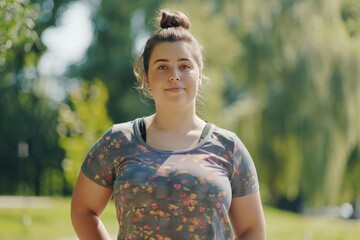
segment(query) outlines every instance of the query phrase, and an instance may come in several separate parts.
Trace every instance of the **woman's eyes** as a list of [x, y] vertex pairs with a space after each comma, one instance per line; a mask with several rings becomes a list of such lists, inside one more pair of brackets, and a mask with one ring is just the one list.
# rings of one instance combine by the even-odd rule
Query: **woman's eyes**
[[[181, 69], [190, 69], [191, 67], [189, 65], [183, 64], [178, 67]], [[161, 65], [156, 69], [161, 70], [165, 70], [169, 69], [169, 67], [164, 65]]]
[[189, 69], [191, 67], [187, 65], [181, 65], [180, 68], [183, 69]]
[[161, 70], [166, 70], [167, 68], [167, 66], [159, 66], [158, 69]]

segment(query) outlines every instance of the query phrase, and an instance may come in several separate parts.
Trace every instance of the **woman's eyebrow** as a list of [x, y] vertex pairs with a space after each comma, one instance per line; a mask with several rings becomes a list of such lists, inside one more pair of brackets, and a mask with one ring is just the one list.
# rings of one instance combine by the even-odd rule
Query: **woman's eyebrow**
[[153, 64], [157, 63], [158, 62], [169, 62], [169, 60], [167, 59], [159, 59], [155, 60]]
[[[170, 60], [161, 58], [156, 60], [155, 60], [153, 64], [155, 64], [159, 62], [170, 62], [168, 61]], [[178, 62], [183, 61], [190, 61], [191, 63], [191, 60], [187, 58], [181, 58], [177, 59]]]
[[190, 59], [186, 58], [179, 58], [178, 61], [192, 61]]

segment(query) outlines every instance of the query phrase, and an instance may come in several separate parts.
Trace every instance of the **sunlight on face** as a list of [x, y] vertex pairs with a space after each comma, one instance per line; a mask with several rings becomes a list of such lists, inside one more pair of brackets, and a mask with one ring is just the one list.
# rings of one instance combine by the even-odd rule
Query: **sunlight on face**
[[148, 75], [147, 76], [147, 86], [151, 93], [157, 105], [160, 105], [164, 103], [177, 102], [178, 106], [184, 107], [195, 104], [195, 100], [198, 90], [198, 86], [201, 81], [200, 69], [196, 62], [190, 49], [191, 49], [188, 43], [181, 41], [175, 42], [164, 42], [157, 44], [154, 48], [150, 58]]

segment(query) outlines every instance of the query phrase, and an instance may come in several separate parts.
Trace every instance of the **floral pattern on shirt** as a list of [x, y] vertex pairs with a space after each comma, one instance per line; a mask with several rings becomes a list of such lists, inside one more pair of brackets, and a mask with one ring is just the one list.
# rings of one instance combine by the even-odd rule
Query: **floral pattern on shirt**
[[235, 134], [215, 126], [206, 138], [197, 146], [189, 150], [173, 152], [159, 151], [153, 149], [141, 140], [132, 122], [115, 125], [91, 148], [82, 167], [84, 174], [95, 182], [105, 187], [113, 189], [113, 193], [119, 225], [118, 239], [234, 239], [234, 236], [228, 214], [232, 198], [246, 195], [258, 190], [258, 182], [253, 162], [245, 147]]

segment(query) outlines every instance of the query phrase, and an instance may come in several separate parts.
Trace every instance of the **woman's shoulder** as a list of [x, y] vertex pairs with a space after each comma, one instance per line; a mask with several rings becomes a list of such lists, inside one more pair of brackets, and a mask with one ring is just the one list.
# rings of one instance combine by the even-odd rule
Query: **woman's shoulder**
[[133, 125], [135, 120], [132, 120], [130, 121], [118, 123], [115, 123], [111, 128], [111, 133], [114, 134], [122, 132], [122, 133], [126, 133], [133, 132]]
[[134, 124], [135, 120], [132, 120], [130, 121], [118, 123], [113, 124], [105, 133], [103, 137], [107, 140], [110, 141], [115, 140], [113, 139], [125, 138], [129, 139], [133, 138], [130, 136], [134, 135]]
[[243, 143], [238, 134], [233, 131], [213, 124], [213, 130], [211, 136], [214, 139], [224, 145], [228, 146], [243, 145]]
[[217, 125], [213, 124], [214, 128], [213, 126], [213, 131], [212, 133], [217, 136], [220, 137], [230, 140], [234, 140], [234, 138], [237, 138], [236, 133], [228, 129], [221, 127]]

